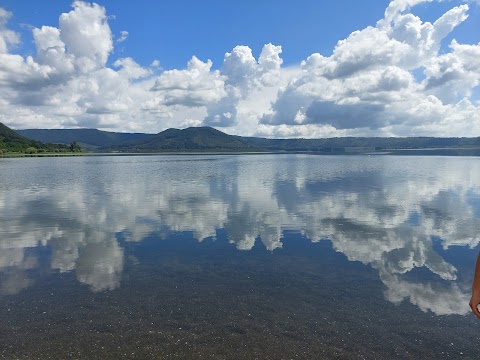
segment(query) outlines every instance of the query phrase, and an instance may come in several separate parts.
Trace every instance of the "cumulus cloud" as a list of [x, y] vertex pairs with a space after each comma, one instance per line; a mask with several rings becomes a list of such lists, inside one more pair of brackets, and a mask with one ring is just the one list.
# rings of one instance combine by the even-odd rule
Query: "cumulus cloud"
[[[59, 27], [61, 30], [61, 39], [69, 50], [69, 52], [77, 58], [83, 59], [83, 65], [88, 68], [90, 66], [100, 67], [104, 66], [113, 47], [111, 30], [107, 22], [106, 9], [94, 3], [90, 4], [80, 1], [75, 1], [72, 5], [73, 11], [61, 15], [59, 19]], [[92, 61], [92, 65], [87, 61]]]
[[[220, 70], [213, 70], [211, 60], [203, 61], [193, 56], [185, 69], [162, 70], [157, 59], [148, 67], [141, 66], [132, 57], [118, 58], [108, 67], [107, 62], [112, 53], [114, 44], [105, 7], [76, 0], [72, 5], [72, 11], [60, 15], [58, 27], [44, 26], [32, 30], [36, 52], [35, 56], [24, 57], [8, 53], [8, 46], [19, 43], [19, 35], [7, 29], [7, 21], [12, 15], [2, 9], [0, 16], [0, 38], [2, 61], [0, 67], [0, 99], [4, 105], [0, 113], [0, 120], [15, 128], [36, 127], [95, 127], [107, 129], [128, 130], [161, 130], [167, 127], [183, 127], [192, 125], [213, 124], [219, 126], [234, 125], [239, 121], [236, 117], [238, 104], [255, 90], [276, 85], [282, 61], [279, 56], [282, 48], [269, 44], [265, 46], [257, 61], [248, 46], [238, 46], [226, 55], [224, 64]], [[123, 42], [129, 34], [123, 30], [116, 42]]]
[[[353, 32], [347, 39], [338, 42], [331, 56], [327, 57], [315, 53], [302, 63], [302, 74], [291, 81], [287, 87], [281, 90], [271, 110], [262, 117], [261, 122], [268, 127], [260, 128], [263, 133], [270, 131], [275, 134], [279, 126], [317, 125], [317, 132], [333, 130], [337, 135], [397, 135], [466, 136], [480, 133], [480, 120], [478, 108], [468, 98], [479, 82], [478, 69], [471, 63], [480, 49], [480, 45], [460, 45], [454, 39], [450, 46], [452, 52], [445, 54], [439, 54], [442, 40], [456, 27], [468, 18], [468, 5], [457, 6], [448, 11], [432, 24], [405, 12], [415, 5], [424, 1], [395, 0], [391, 2], [385, 13], [385, 17], [376, 26]], [[420, 83], [414, 78], [413, 71], [423, 69], [426, 78]], [[464, 132], [468, 128], [474, 132]]]
[[213, 103], [207, 108], [208, 114], [204, 120], [204, 124], [212, 126], [225, 127], [235, 125], [237, 121], [237, 108], [241, 99], [245, 99], [252, 91], [260, 87], [267, 87], [276, 85], [279, 77], [280, 67], [283, 61], [280, 57], [282, 50], [280, 46], [275, 46], [271, 44], [267, 44], [263, 48], [258, 60], [253, 57], [251, 49], [246, 46], [237, 46], [229, 53], [225, 53], [224, 63], [221, 70], [222, 75], [225, 77], [225, 86], [226, 96], [216, 103]]
[[121, 118], [138, 110], [133, 109], [133, 104], [143, 101], [148, 91], [135, 82], [152, 74], [150, 68], [143, 68], [130, 58], [117, 59], [114, 63], [115, 70], [105, 65], [113, 49], [113, 42], [106, 9], [98, 5], [75, 0], [72, 11], [59, 15], [59, 27], [43, 26], [32, 30], [37, 56], [24, 57], [7, 53], [3, 55], [0, 67], [0, 98], [5, 104], [0, 113], [0, 120], [19, 128], [30, 127], [105, 127], [103, 128], [122, 126]]
[[181, 105], [189, 107], [204, 106], [212, 102], [216, 102], [226, 95], [224, 88], [224, 79], [218, 70], [211, 71], [212, 61], [203, 62], [194, 56], [188, 63], [187, 69], [183, 70], [171, 70], [163, 72], [156, 80], [154, 85], [151, 90], [160, 93], [159, 103], [166, 106], [173, 105]]
[[423, 3], [433, 7], [437, 0], [392, 0], [387, 8], [384, 17], [375, 24], [356, 31], [337, 43], [329, 57], [315, 52], [299, 64], [288, 67], [282, 66], [282, 46], [266, 44], [257, 57], [248, 46], [238, 45], [225, 54], [223, 64], [214, 64], [208, 59], [198, 59], [194, 54], [185, 68], [162, 69], [156, 59], [148, 66], [141, 65], [132, 57], [115, 58], [114, 46], [128, 39], [129, 32], [125, 29], [113, 37], [106, 8], [94, 3], [74, 1], [70, 12], [59, 15], [58, 27], [44, 26], [32, 30], [36, 53], [31, 56], [22, 56], [11, 51], [21, 45], [20, 36], [7, 27], [12, 13], [0, 8], [0, 121], [17, 128], [34, 127], [40, 128], [91, 127], [124, 131], [158, 132], [166, 128], [205, 125], [220, 127], [231, 133], [272, 137], [389, 136], [465, 136], [480, 135], [480, 113], [475, 92], [479, 85], [480, 75], [477, 64], [480, 48], [479, 44], [463, 44], [454, 39], [447, 45], [445, 41], [459, 25], [469, 20], [469, 4], [454, 6], [433, 22], [424, 21], [412, 13], [416, 5]]
[[431, 61], [425, 69], [425, 73], [426, 77], [422, 84], [424, 91], [428, 91], [435, 95], [445, 103], [451, 103], [460, 98], [470, 97], [473, 89], [479, 85], [480, 79], [480, 70], [478, 66], [478, 60], [480, 57], [480, 45], [470, 45], [460, 44], [454, 39], [450, 45], [452, 52], [437, 57]]
[[212, 70], [212, 61], [203, 62], [194, 56], [189, 62], [185, 70], [169, 70], [164, 72], [155, 80], [155, 84], [151, 90], [157, 94], [155, 100], [149, 102], [156, 105], [148, 109], [153, 110], [160, 107], [182, 106], [187, 107], [206, 107], [207, 115], [203, 120], [203, 124], [212, 126], [223, 127], [231, 126], [237, 124], [237, 109], [240, 101], [247, 98], [256, 89], [275, 86], [278, 81], [282, 61], [280, 57], [281, 47], [268, 44], [264, 47], [257, 61], [248, 46], [237, 46], [230, 52], [225, 54], [224, 62], [220, 70]]

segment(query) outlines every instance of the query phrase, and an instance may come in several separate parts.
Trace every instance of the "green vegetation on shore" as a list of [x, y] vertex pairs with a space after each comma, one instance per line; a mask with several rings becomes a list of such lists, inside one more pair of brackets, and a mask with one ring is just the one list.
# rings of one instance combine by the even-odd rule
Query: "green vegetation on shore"
[[30, 139], [20, 135], [18, 133], [1, 123], [0, 124], [0, 155], [7, 154], [25, 154], [29, 155], [55, 153], [80, 153], [84, 151], [75, 141], [68, 145], [60, 144], [44, 143], [40, 141]]

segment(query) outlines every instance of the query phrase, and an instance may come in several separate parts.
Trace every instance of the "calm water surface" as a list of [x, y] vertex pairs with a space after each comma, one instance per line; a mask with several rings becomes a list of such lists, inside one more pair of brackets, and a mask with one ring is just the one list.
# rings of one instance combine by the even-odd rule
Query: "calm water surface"
[[150, 156], [0, 159], [0, 356], [4, 358], [235, 358], [245, 359], [334, 358], [478, 358], [480, 354], [480, 322], [469, 313], [468, 302], [473, 270], [480, 243], [480, 159], [476, 157], [252, 155], [224, 156]]

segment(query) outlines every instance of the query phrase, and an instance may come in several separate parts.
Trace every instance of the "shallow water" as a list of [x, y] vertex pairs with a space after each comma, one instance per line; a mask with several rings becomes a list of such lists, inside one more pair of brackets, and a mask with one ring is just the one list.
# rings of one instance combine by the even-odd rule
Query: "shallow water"
[[393, 358], [476, 358], [480, 350], [480, 322], [468, 312], [469, 291], [480, 238], [480, 158], [473, 157], [254, 155], [152, 156], [0, 159], [0, 356], [7, 358], [171, 358]]

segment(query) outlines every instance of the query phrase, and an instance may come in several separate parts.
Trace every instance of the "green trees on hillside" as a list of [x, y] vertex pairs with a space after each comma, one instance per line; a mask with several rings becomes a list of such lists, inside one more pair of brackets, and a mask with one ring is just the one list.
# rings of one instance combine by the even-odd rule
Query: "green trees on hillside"
[[69, 148], [71, 152], [82, 152], [82, 148], [78, 145], [76, 141], [74, 141], [70, 143]]
[[38, 149], [34, 147], [29, 147], [25, 149], [25, 154], [34, 154], [38, 153]]
[[24, 154], [51, 153], [83, 152], [82, 148], [75, 142], [69, 145], [45, 143], [33, 140], [20, 135], [8, 127], [0, 123], [0, 155], [11, 153]]

